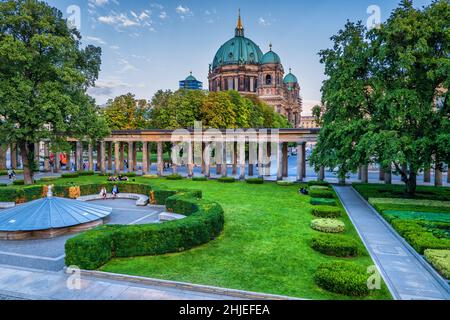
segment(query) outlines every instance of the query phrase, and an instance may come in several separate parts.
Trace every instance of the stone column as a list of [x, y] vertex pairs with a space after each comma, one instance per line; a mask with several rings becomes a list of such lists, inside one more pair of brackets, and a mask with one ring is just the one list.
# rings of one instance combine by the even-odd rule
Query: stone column
[[306, 178], [307, 174], [306, 157], [306, 141], [302, 149], [303, 159], [304, 159], [302, 164], [303, 168], [303, 178]]
[[93, 152], [93, 147], [92, 143], [89, 143], [88, 146], [88, 163], [89, 171], [93, 171], [94, 169]]
[[186, 165], [187, 167], [188, 177], [191, 178], [194, 176], [194, 144], [192, 141], [187, 143], [187, 149], [188, 147], [187, 154], [187, 161]]
[[325, 167], [321, 166], [319, 170], [318, 179], [320, 181], [325, 181]]
[[237, 142], [234, 142], [233, 145], [233, 160], [232, 175], [235, 176], [237, 175], [238, 171], [238, 146]]
[[388, 185], [392, 184], [392, 170], [390, 168], [385, 170], [384, 169], [385, 173], [384, 180], [385, 184], [389, 184]]
[[271, 162], [272, 152], [272, 144], [271, 142], [267, 142], [266, 144], [267, 152], [267, 157], [268, 157], [266, 166], [265, 167], [265, 176], [270, 177], [271, 175], [271, 168], [272, 160]]
[[132, 168], [132, 172], [136, 172], [137, 170], [137, 144], [135, 141], [133, 144], [133, 154], [132, 152], [133, 158], [133, 165], [131, 166]]
[[100, 143], [100, 163], [101, 171], [104, 175], [106, 173], [105, 156], [105, 142], [103, 141], [101, 142]]
[[257, 146], [256, 142], [251, 141], [248, 143], [249, 155], [248, 175], [253, 178], [254, 174], [254, 165], [257, 161]]
[[163, 142], [158, 142], [157, 145], [157, 172], [158, 176], [163, 176], [164, 167], [163, 158]]
[[11, 168], [17, 170], [17, 145], [15, 144], [11, 144], [10, 147], [10, 154]]
[[0, 170], [6, 170], [6, 156], [7, 146], [5, 145], [1, 145], [0, 143]]
[[133, 164], [134, 156], [134, 142], [129, 142], [128, 145], [128, 171], [129, 173], [133, 172], [134, 168], [134, 162]]
[[263, 178], [265, 174], [265, 167], [264, 162], [265, 164], [264, 153], [264, 143], [260, 143], [262, 142], [258, 143], [258, 176], [259, 178]]
[[204, 174], [205, 174], [206, 165], [205, 164], [205, 151], [206, 145], [203, 141], [202, 143], [202, 156], [201, 173]]
[[112, 144], [112, 142], [108, 142], [108, 170], [113, 170], [112, 159], [112, 153], [113, 155], [112, 147], [113, 142]]
[[284, 164], [283, 157], [283, 143], [278, 143], [277, 152], [277, 180], [281, 181], [282, 179], [283, 181], [283, 162]]
[[222, 168], [223, 158], [222, 160], [223, 154], [223, 143], [221, 142], [216, 142], [215, 145], [215, 150], [216, 168], [216, 175], [221, 175], [222, 173]]
[[364, 183], [368, 183], [368, 167], [367, 165], [363, 165], [362, 167], [361, 165], [361, 182]]
[[[178, 142], [174, 142], [176, 143], [173, 143], [171, 156], [173, 161], [175, 151], [181, 151], [178, 148]], [[174, 162], [172, 162], [172, 172], [173, 174], [177, 174], [178, 172], [178, 164]], [[178, 158], [178, 155], [176, 155], [176, 158]]]
[[143, 157], [142, 159], [143, 173], [145, 175], [149, 174], [148, 155], [148, 144], [147, 142], [143, 142], [143, 147], [142, 151]]
[[437, 167], [435, 171], [435, 186], [438, 187], [443, 186], [443, 174], [441, 170], [442, 166], [442, 164], [436, 164]]
[[283, 157], [283, 166], [282, 174], [283, 172], [283, 177], [288, 177], [288, 143], [283, 143], [282, 151]]
[[44, 146], [44, 170], [45, 172], [49, 172], [50, 170], [50, 155], [48, 142], [47, 144], [45, 141]]
[[124, 159], [125, 161], [124, 151], [125, 147], [124, 143], [118, 142], [119, 144], [119, 149], [120, 147], [119, 154], [119, 165], [120, 171], [123, 171], [124, 169]]
[[120, 142], [116, 142], [118, 141], [114, 142], [114, 170], [115, 174], [119, 174], [121, 172], [120, 163]]
[[306, 147], [306, 143], [304, 142], [299, 142], [297, 145], [297, 181], [299, 182], [303, 182], [304, 180], [304, 175], [305, 165], [304, 167], [305, 161], [305, 153], [304, 151]]
[[97, 143], [97, 171], [103, 172], [103, 169], [104, 165], [102, 165], [102, 160], [101, 162], [102, 155], [103, 151], [102, 153], [101, 143]]
[[240, 176], [240, 180], [245, 180], [246, 174], [246, 152], [245, 148], [246, 146], [245, 142], [241, 142], [238, 144], [239, 148], [239, 158]]
[[384, 181], [385, 179], [385, 171], [384, 169], [380, 167], [379, 172], [379, 179], [380, 181]]
[[225, 141], [221, 144], [223, 145], [222, 150], [222, 175], [223, 177], [227, 177], [228, 173], [227, 156], [227, 142]]
[[209, 178], [210, 177], [211, 163], [211, 144], [203, 143], [204, 150], [203, 153], [204, 171], [204, 176]]
[[424, 183], [430, 183], [431, 181], [431, 172], [430, 168], [426, 168], [424, 171]]

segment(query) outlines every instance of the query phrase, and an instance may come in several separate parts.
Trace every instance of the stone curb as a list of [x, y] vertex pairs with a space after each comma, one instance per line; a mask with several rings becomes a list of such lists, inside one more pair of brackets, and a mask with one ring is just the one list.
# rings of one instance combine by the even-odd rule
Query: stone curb
[[[246, 300], [307, 300], [303, 299], [285, 296], [260, 293], [224, 288], [209, 286], [192, 284], [188, 283], [164, 280], [143, 277], [97, 271], [81, 270], [81, 275], [89, 277], [98, 278], [116, 281], [123, 281], [150, 286], [157, 286], [185, 290], [195, 292], [228, 296], [235, 298]], [[66, 266], [63, 271], [69, 274], [71, 273]]]
[[404, 238], [400, 236], [396, 230], [390, 225], [366, 199], [362, 197], [360, 193], [352, 187], [352, 188], [362, 200], [366, 203], [382, 222], [394, 235], [398, 239], [416, 258], [425, 268], [425, 269], [431, 273], [431, 274], [437, 281], [446, 292], [450, 294], [450, 286], [444, 278], [426, 261], [424, 257], [419, 254]]

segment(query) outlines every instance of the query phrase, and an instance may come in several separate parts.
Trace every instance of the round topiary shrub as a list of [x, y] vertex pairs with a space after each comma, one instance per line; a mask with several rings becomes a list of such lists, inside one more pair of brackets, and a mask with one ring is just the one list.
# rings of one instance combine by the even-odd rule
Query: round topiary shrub
[[315, 206], [312, 210], [312, 214], [320, 218], [329, 218], [333, 219], [334, 218], [338, 218], [342, 216], [342, 212], [340, 208], [331, 206]]
[[367, 284], [368, 276], [365, 268], [354, 263], [341, 261], [339, 262], [333, 262], [321, 264], [316, 271], [314, 275], [314, 282], [320, 287], [328, 291], [349, 296], [365, 296], [369, 294], [369, 289]]
[[294, 186], [295, 184], [294, 182], [288, 181], [277, 181], [277, 185], [282, 186]]
[[181, 175], [177, 174], [173, 174], [166, 177], [167, 180], [173, 180], [171, 181], [177, 180], [181, 180], [184, 178]]
[[354, 239], [346, 237], [347, 236], [337, 235], [324, 234], [322, 235], [318, 235], [313, 237], [310, 244], [313, 249], [319, 252], [330, 256], [341, 257], [354, 257], [358, 255], [358, 243]]
[[335, 199], [316, 198], [315, 198], [312, 198], [310, 201], [311, 204], [314, 205], [332, 206], [336, 206], [337, 205]]
[[326, 233], [343, 233], [345, 230], [345, 225], [342, 221], [334, 219], [315, 219], [317, 220], [313, 220], [311, 224], [311, 228], [317, 231], [323, 232]]
[[250, 179], [246, 179], [246, 183], [251, 184], [264, 184], [264, 179], [262, 178], [248, 178]]
[[231, 177], [220, 177], [222, 178], [218, 178], [217, 181], [220, 183], [233, 183], [237, 180], [235, 178]]
[[193, 176], [192, 181], [198, 182], [201, 182], [208, 181], [208, 178], [204, 176], [199, 176], [198, 177], [194, 177]]

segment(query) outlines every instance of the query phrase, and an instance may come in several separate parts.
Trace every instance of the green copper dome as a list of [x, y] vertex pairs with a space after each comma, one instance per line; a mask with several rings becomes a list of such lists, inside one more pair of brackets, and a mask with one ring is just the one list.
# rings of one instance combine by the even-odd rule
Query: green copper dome
[[293, 83], [298, 83], [298, 81], [297, 77], [293, 74], [291, 73], [291, 69], [288, 71], [290, 71], [289, 74], [286, 75], [284, 79], [284, 83], [286, 84]]
[[215, 68], [227, 65], [243, 65], [247, 64], [258, 65], [262, 62], [263, 53], [259, 47], [253, 41], [249, 39], [244, 36], [244, 29], [242, 25], [240, 14], [235, 34], [235, 37], [231, 39], [221, 46], [217, 52], [214, 58], [212, 66], [214, 70]]
[[264, 55], [261, 62], [263, 64], [281, 64], [281, 60], [279, 56], [279, 55], [272, 51], [272, 45], [270, 45], [270, 51], [265, 54]]
[[192, 71], [189, 76], [184, 80], [187, 81], [197, 81], [197, 79], [192, 75]]

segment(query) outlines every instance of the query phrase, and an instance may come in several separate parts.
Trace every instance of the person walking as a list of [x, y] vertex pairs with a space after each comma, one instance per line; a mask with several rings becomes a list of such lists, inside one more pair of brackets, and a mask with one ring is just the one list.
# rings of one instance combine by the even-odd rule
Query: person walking
[[117, 198], [117, 197], [119, 193], [119, 189], [117, 185], [114, 185], [112, 191], [113, 198]]

